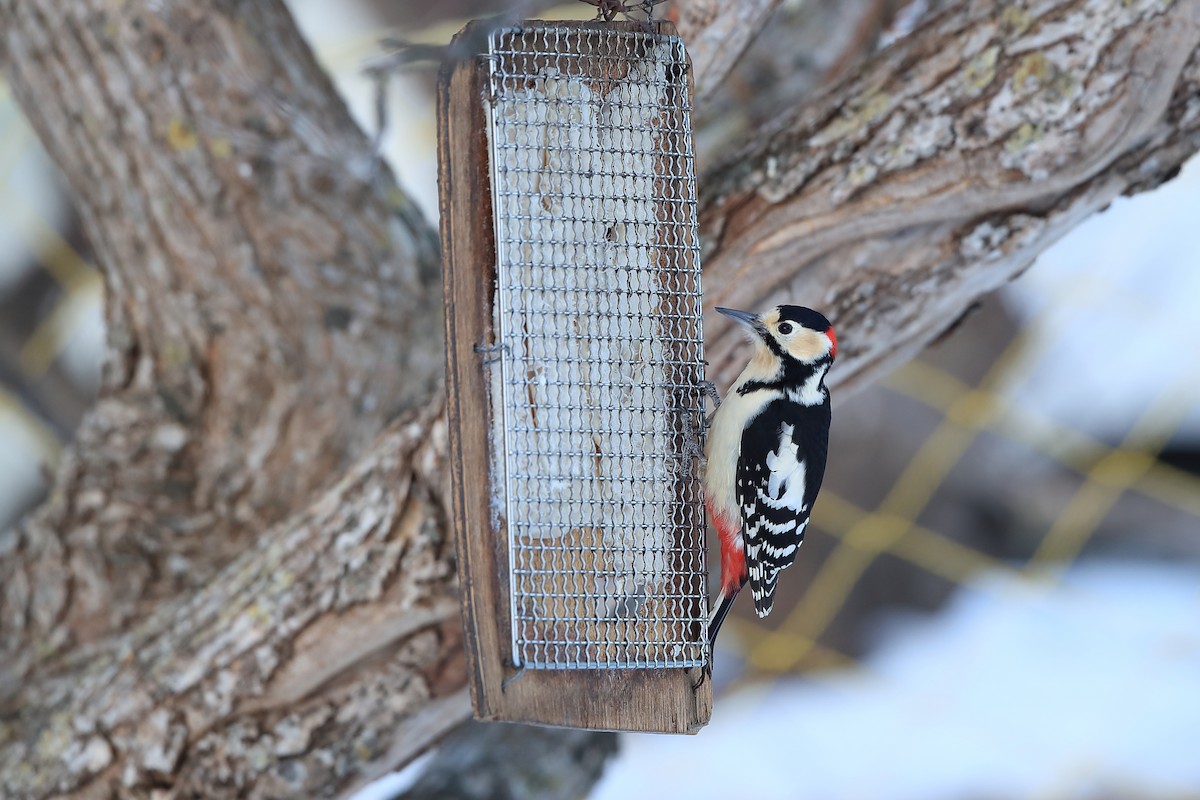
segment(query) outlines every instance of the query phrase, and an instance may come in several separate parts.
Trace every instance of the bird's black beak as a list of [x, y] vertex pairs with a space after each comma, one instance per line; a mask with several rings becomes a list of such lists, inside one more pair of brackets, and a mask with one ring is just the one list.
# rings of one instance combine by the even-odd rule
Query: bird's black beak
[[720, 313], [751, 329], [761, 337], [765, 337], [768, 332], [760, 314], [720, 307], [716, 307], [715, 310]]

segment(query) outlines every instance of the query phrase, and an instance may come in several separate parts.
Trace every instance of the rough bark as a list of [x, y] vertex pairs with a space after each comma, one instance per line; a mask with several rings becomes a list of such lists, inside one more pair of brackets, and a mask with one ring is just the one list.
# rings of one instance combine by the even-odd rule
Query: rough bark
[[[696, 106], [698, 170], [704, 171], [760, 133], [763, 128], [777, 119], [781, 109], [793, 108], [810, 98], [830, 82], [826, 77], [840, 61], [848, 61], [858, 45], [856, 34], [860, 21], [869, 15], [877, 0], [807, 0], [782, 5], [774, 12], [726, 78]], [[860, 60], [852, 65], [856, 67], [874, 52], [872, 47], [858, 53]]]
[[316, 797], [361, 776], [362, 766], [384, 756], [403, 762], [470, 712], [465, 692], [453, 567], [440, 526], [445, 429], [437, 403], [396, 422], [346, 475], [303, 512], [269, 530], [204, 589], [171, 600], [111, 643], [80, 649], [37, 680], [36, 694], [26, 693], [25, 715], [0, 727], [0, 772], [5, 797], [36, 797], [91, 788], [137, 797], [166, 786], [187, 797]]
[[782, 0], [743, 0], [739, 2], [724, 0], [677, 0], [669, 7], [667, 15], [676, 25], [682, 37], [686, 40], [693, 65], [694, 92], [697, 102], [705, 101], [727, 76], [747, 47], [779, 6]]
[[[843, 383], [872, 380], [908, 357], [954, 322], [973, 298], [1010, 280], [1063, 233], [1122, 193], [1147, 187], [1169, 176], [1196, 150], [1200, 118], [1197, 44], [1200, 39], [1200, 1], [1125, 3], [1044, 2], [1006, 6], [1002, 13], [983, 1], [955, 6], [865, 65], [858, 75], [789, 115], [706, 175], [702, 193], [707, 306], [759, 307], [789, 298], [822, 307], [844, 332], [837, 373]], [[722, 317], [707, 318], [708, 357], [719, 373], [729, 370], [738, 340]]]
[[252, 538], [299, 507], [367, 445], [397, 411], [431, 392], [440, 373], [436, 244], [426, 223], [386, 176], [379, 175], [370, 149], [279, 4], [39, 2], [0, 3], [10, 86], [74, 190], [107, 284], [109, 345], [101, 399], [79, 428], [76, 447], [59, 471], [54, 496], [7, 541], [1, 575], [0, 654], [27, 664], [31, 639], [44, 649], [92, 638], [181, 589], [200, 586]]
[[[345, 792], [412, 757], [467, 714], [451, 560], [443, 527], [444, 424], [439, 400], [418, 404], [365, 447], [395, 413], [435, 383], [440, 356], [430, 232], [380, 171], [277, 2], [243, 2], [0, 0], [0, 36], [14, 90], [78, 193], [109, 284], [114, 357], [107, 370], [104, 399], [88, 419], [50, 502], [0, 544], [4, 654], [0, 699], [0, 794], [8, 796], [322, 796]], [[867, 381], [939, 333], [976, 297], [1025, 268], [1042, 248], [1118, 194], [1156, 186], [1200, 145], [1200, 0], [1108, 4], [1047, 0], [992, 13], [992, 3], [956, 5], [809, 106], [787, 115], [702, 181], [707, 303], [756, 307], [783, 296], [828, 309], [844, 341], [835, 382]], [[737, 337], [709, 319], [710, 356], [718, 382], [728, 379]]]

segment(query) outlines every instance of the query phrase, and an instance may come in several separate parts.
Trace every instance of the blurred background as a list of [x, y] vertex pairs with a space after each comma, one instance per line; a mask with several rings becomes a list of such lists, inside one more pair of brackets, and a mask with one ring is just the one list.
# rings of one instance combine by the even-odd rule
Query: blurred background
[[[1193, 160], [1177, 178], [1151, 193], [1120, 200], [1064, 238], [1016, 283], [987, 299], [955, 331], [877, 386], [835, 401], [829, 473], [798, 563], [787, 573], [772, 617], [759, 622], [741, 602], [716, 651], [714, 721], [696, 737], [628, 736], [592, 797], [945, 798], [1200, 798], [1200, 246], [1200, 162]], [[103, 347], [102, 283], [68, 196], [5, 89], [0, 84], [0, 529], [12, 523], [47, 491], [52, 471], [98, 384]], [[697, 113], [700, 169], [785, 102], [800, 102], [936, 9], [937, 2], [787, 1], [716, 97]], [[365, 70], [383, 56], [382, 37], [443, 44], [467, 19], [497, 7], [472, 0], [437, 3], [377, 0], [292, 0], [298, 20], [366, 130], [377, 131], [375, 83]], [[437, 215], [433, 70], [415, 68], [390, 77], [382, 150], [430, 220]], [[551, 18], [591, 16], [586, 5], [530, 2], [531, 14]]]

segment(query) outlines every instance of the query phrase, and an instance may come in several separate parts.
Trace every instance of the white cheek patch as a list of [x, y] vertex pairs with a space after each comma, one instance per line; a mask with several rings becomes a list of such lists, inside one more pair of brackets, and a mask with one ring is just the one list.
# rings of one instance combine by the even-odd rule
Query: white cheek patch
[[828, 353], [829, 345], [827, 338], [823, 335], [807, 329], [802, 329], [794, 336], [792, 341], [787, 344], [787, 349], [790, 355], [800, 361], [805, 362], [816, 360]]

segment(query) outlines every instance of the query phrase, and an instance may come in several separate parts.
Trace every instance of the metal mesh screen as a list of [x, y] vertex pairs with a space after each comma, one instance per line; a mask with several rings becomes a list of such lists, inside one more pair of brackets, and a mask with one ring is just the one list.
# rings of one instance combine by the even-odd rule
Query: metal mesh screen
[[513, 660], [517, 666], [554, 669], [698, 666], [706, 662], [704, 520], [696, 465], [703, 410], [701, 296], [687, 61], [678, 37], [606, 28], [540, 25], [493, 32], [490, 42], [489, 141], [497, 255], [497, 318], [500, 370], [493, 370], [493, 394], [504, 406], [493, 431], [502, 483], [494, 500], [509, 535]]

